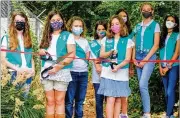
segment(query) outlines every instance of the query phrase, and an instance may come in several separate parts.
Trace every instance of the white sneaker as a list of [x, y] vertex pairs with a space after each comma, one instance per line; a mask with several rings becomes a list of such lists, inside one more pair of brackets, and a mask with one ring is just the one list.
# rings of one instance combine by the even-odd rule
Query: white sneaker
[[149, 114], [143, 114], [142, 118], [151, 118], [151, 115]]
[[129, 118], [128, 115], [125, 115], [121, 114], [120, 113], [119, 118]]

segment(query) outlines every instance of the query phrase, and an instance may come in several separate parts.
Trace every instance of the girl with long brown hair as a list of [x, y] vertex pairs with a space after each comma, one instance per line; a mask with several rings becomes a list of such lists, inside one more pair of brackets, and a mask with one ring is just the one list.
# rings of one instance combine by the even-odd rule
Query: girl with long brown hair
[[[102, 62], [102, 66], [101, 77], [100, 86], [98, 90], [98, 93], [107, 97], [106, 112], [106, 117], [109, 118], [118, 118], [120, 113], [120, 105], [121, 99], [127, 99], [131, 92], [129, 85], [129, 64], [128, 60], [132, 59], [131, 58], [132, 48], [134, 45], [133, 41], [128, 37], [128, 30], [123, 20], [120, 16], [116, 15], [115, 15], [110, 18], [109, 24], [108, 22], [107, 36], [102, 39], [100, 55], [101, 58], [110, 59], [111, 59], [111, 62], [107, 61], [109, 62], [104, 61]], [[124, 118], [128, 117], [126, 113], [124, 117]], [[127, 107], [127, 102], [126, 105]]]
[[[60, 12], [55, 10], [50, 12], [49, 13], [47, 17], [43, 33], [43, 35], [40, 46], [40, 55], [45, 55], [48, 53], [52, 56], [53, 60], [57, 60], [58, 58], [63, 56], [71, 52], [68, 57], [63, 60], [57, 64], [53, 66], [53, 68], [52, 69], [48, 71], [49, 76], [45, 79], [41, 77], [41, 80], [45, 91], [46, 101], [47, 99], [46, 108], [46, 118], [65, 118], [65, 105], [64, 101], [67, 88], [70, 81], [72, 80], [70, 72], [70, 68], [72, 67], [72, 63], [71, 63], [75, 54], [75, 43], [72, 34], [66, 31], [65, 22], [61, 13]], [[52, 65], [53, 62], [49, 61], [46, 61], [42, 60], [42, 66], [41, 70], [43, 70], [48, 67]], [[63, 64], [66, 63], [66, 65]], [[72, 58], [67, 58], [70, 57]]]
[[[15, 85], [19, 88], [23, 88], [23, 95], [26, 99], [27, 97], [29, 92], [30, 86], [32, 79], [32, 75], [33, 77], [35, 72], [34, 69], [34, 65], [32, 56], [31, 51], [32, 53], [32, 43], [30, 35], [30, 30], [29, 32], [30, 27], [29, 25], [27, 16], [22, 12], [13, 12], [11, 16], [11, 19], [9, 27], [9, 33], [8, 35], [4, 35], [1, 40], [1, 49], [5, 49], [10, 50], [6, 52], [1, 52], [2, 55], [1, 56], [2, 61], [7, 67], [11, 74], [11, 82], [14, 83], [17, 81], [16, 78], [17, 75], [22, 74], [25, 80], [21, 80], [23, 81]], [[23, 52], [25, 53], [20, 53], [12, 52], [10, 51], [19, 51]], [[25, 76], [26, 74], [26, 78]]]
[[[13, 12], [11, 16], [11, 19], [9, 27], [9, 34], [2, 37], [1, 41], [2, 47], [1, 45], [1, 49], [5, 49], [10, 50], [6, 52], [1, 52], [1, 58], [2, 60], [8, 68], [8, 69], [11, 73], [12, 77], [11, 76], [11, 81], [16, 81], [16, 78], [17, 74], [22, 74], [26, 75], [26, 78], [29, 78], [23, 83], [19, 83], [18, 86], [23, 87], [25, 92], [24, 93], [24, 97], [27, 97], [30, 87], [30, 86], [32, 79], [32, 75], [33, 77], [35, 72], [34, 69], [34, 64], [32, 54], [31, 55], [32, 49], [32, 42], [30, 34], [30, 27], [29, 25], [27, 16], [22, 12]], [[15, 53], [10, 51], [18, 51], [25, 52], [23, 53]]]

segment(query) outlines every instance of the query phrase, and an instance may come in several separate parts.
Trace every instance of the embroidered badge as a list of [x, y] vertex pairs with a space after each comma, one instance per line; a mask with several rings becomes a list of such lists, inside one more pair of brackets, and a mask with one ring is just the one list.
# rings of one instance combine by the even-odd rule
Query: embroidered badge
[[141, 26], [139, 25], [137, 25], [136, 29], [137, 27], [137, 31], [140, 31]]
[[107, 39], [107, 43], [112, 43], [114, 41], [111, 39]]
[[66, 40], [66, 36], [64, 34], [63, 38], [64, 42]]
[[95, 47], [97, 45], [94, 41], [91, 45], [91, 47]]

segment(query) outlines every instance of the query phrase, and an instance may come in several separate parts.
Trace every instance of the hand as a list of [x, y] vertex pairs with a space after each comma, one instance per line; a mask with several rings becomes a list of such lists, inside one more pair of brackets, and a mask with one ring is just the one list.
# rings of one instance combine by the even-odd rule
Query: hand
[[135, 66], [139, 67], [139, 64], [136, 59], [133, 59], [133, 62]]
[[160, 65], [159, 69], [161, 77], [162, 76], [164, 76], [165, 75], [162, 70], [162, 67]]
[[99, 75], [101, 73], [102, 69], [102, 67], [101, 66], [97, 66], [96, 69], [96, 71]]
[[166, 67], [162, 69], [162, 71], [164, 74], [165, 75], [169, 69], [170, 68]]
[[148, 60], [144, 59], [139, 63], [139, 67], [141, 68], [145, 67], [143, 66], [148, 62], [143, 62]]
[[119, 68], [117, 68], [119, 67], [114, 65], [114, 70], [113, 68], [112, 72], [117, 72]]
[[63, 66], [61, 65], [56, 65], [52, 68], [54, 69], [49, 70], [48, 73], [50, 75], [56, 74], [57, 72], [63, 68]]
[[28, 68], [29, 75], [30, 73], [32, 78], [32, 76], [35, 76], [35, 72], [34, 69], [30, 68]]
[[34, 69], [30, 68], [23, 68], [24, 70], [27, 74], [27, 76], [26, 74], [27, 78], [33, 77], [35, 74], [35, 73]]
[[112, 55], [115, 50], [113, 49], [109, 51], [109, 55]]
[[18, 74], [22, 74], [22, 73], [26, 72], [26, 69], [22, 68], [17, 68], [16, 70]]
[[40, 49], [39, 54], [40, 55], [46, 55], [46, 52], [48, 52], [44, 49]]

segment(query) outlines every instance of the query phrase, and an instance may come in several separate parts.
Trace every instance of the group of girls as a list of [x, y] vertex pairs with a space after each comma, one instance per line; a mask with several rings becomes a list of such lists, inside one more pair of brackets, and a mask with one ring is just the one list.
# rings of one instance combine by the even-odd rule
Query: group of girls
[[[150, 98], [148, 88], [148, 83], [156, 62], [148, 62], [148, 60], [157, 60], [156, 52], [159, 51], [160, 55], [160, 60], [179, 60], [179, 46], [180, 41], [179, 30], [179, 21], [177, 17], [169, 14], [165, 19], [161, 31], [158, 23], [153, 20], [154, 10], [151, 4], [145, 2], [140, 8], [142, 16], [142, 22], [138, 23], [132, 31], [131, 27], [129, 17], [125, 10], [121, 9], [114, 15], [110, 18], [108, 23], [102, 20], [96, 22], [94, 32], [94, 40], [89, 42], [86, 38], [86, 26], [82, 18], [75, 16], [69, 19], [67, 25], [62, 14], [57, 11], [51, 11], [47, 16], [40, 45], [39, 54], [43, 56], [48, 54], [52, 55], [52, 59], [56, 60], [60, 57], [67, 55], [68, 56], [58, 63], [54, 65], [52, 69], [48, 71], [49, 76], [45, 79], [41, 77], [41, 82], [45, 90], [46, 102], [46, 118], [83, 118], [83, 102], [84, 104], [87, 89], [88, 79], [88, 58], [94, 59], [92, 62], [92, 81], [95, 92], [96, 114], [95, 118], [103, 118], [103, 102], [106, 101], [106, 106], [105, 110], [107, 118], [128, 118], [128, 97], [131, 93], [129, 85], [129, 73], [131, 73], [132, 65], [128, 60], [132, 60], [136, 68], [139, 84], [140, 93], [143, 106], [143, 114], [142, 118], [150, 118]], [[31, 82], [34, 75], [35, 71], [32, 53], [32, 41], [29, 30], [30, 29], [27, 16], [21, 12], [15, 12], [12, 15], [9, 27], [9, 34], [2, 37], [1, 42], [1, 49], [13, 50], [8, 52], [1, 51], [3, 61], [4, 61], [12, 75], [12, 80], [14, 80], [17, 74], [27, 72], [31, 77], [27, 79], [25, 83], [21, 85], [25, 90], [24, 95], [27, 99]], [[171, 62], [159, 62], [159, 69], [162, 79], [165, 91], [166, 105], [166, 114], [165, 118], [173, 118], [173, 107], [175, 103], [175, 88], [178, 76], [179, 63]], [[42, 60], [41, 72], [55, 62]], [[116, 56], [116, 63], [115, 65], [105, 59], [111, 59], [110, 57], [115, 54]], [[25, 53], [14, 53], [11, 51], [20, 51]], [[99, 60], [99, 58], [103, 59], [105, 60]]]

